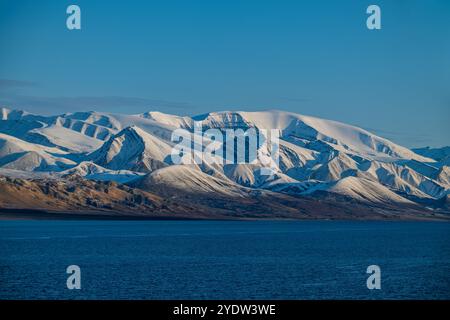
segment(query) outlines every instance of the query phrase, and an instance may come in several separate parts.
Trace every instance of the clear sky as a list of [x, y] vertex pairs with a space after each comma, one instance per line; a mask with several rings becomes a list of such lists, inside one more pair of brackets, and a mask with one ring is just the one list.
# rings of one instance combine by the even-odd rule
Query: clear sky
[[[409, 147], [450, 145], [450, 0], [335, 1], [195, 0], [102, 1], [98, 0], [46, 1], [0, 0], [0, 105], [38, 113], [51, 114], [84, 110], [136, 113], [152, 110], [184, 115], [191, 115], [213, 111], [279, 109], [341, 121], [359, 126]], [[371, 31], [366, 28], [366, 8], [371, 4], [380, 5], [382, 13], [382, 30]], [[66, 27], [66, 7], [75, 3], [81, 7], [82, 30], [69, 31]]]

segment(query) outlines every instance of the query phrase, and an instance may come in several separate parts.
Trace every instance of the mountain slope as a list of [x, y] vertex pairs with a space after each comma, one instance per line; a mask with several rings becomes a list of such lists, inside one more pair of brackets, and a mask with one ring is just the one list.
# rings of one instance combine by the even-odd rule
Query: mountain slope
[[66, 153], [56, 148], [42, 146], [30, 143], [8, 135], [0, 134], [0, 167], [10, 169], [29, 171], [59, 171], [76, 164], [75, 162], [66, 158]]
[[241, 196], [246, 192], [244, 188], [226, 179], [220, 179], [202, 172], [198, 167], [194, 165], [190, 166], [186, 165], [174, 165], [169, 167], [157, 170], [148, 175], [136, 184], [134, 185], [145, 190], [159, 190], [159, 192], [167, 192], [171, 194], [177, 190], [181, 192], [194, 194], [198, 195], [203, 194], [211, 194], [214, 196]]
[[124, 129], [120, 132], [112, 137], [100, 148], [87, 157], [95, 163], [109, 169], [118, 170], [128, 170], [140, 172], [149, 172], [167, 165], [164, 161], [170, 155], [172, 148], [169, 144], [135, 126]]
[[130, 216], [135, 218], [146, 217], [166, 218], [181, 217], [201, 218], [207, 215], [202, 209], [194, 205], [166, 200], [151, 193], [110, 182], [89, 181], [76, 176], [65, 179], [26, 179], [4, 177], [0, 176], [0, 217], [9, 213], [19, 217], [23, 215], [25, 210], [30, 211], [29, 217], [38, 217], [45, 212], [51, 213], [49, 217], [57, 218], [59, 214], [64, 213], [70, 216], [82, 215], [86, 217], [92, 216], [97, 217], [101, 216], [116, 217]]
[[60, 173], [62, 177], [73, 175], [77, 175], [84, 178], [92, 180], [101, 181], [113, 181], [119, 183], [127, 183], [137, 179], [144, 174], [126, 170], [112, 170], [104, 168], [92, 162], [87, 161], [83, 161], [74, 167], [61, 172]]
[[209, 127], [244, 127], [257, 127], [261, 129], [277, 129], [282, 131], [282, 136], [287, 137], [292, 136], [301, 138], [309, 141], [316, 140], [321, 140], [337, 146], [341, 146], [352, 151], [365, 155], [371, 158], [380, 158], [384, 159], [391, 158], [414, 159], [418, 161], [428, 161], [433, 162], [433, 160], [419, 155], [406, 148], [393, 143], [386, 139], [377, 136], [363, 129], [345, 124], [336, 121], [328, 120], [286, 112], [275, 110], [262, 112], [221, 112], [206, 114], [196, 119], [201, 120]]
[[306, 194], [314, 194], [314, 192], [321, 191], [338, 194], [361, 202], [365, 202], [373, 204], [395, 204], [414, 205], [414, 203], [398, 195], [387, 188], [377, 183], [363, 178], [351, 177], [347, 177], [337, 181], [317, 186], [306, 192]]

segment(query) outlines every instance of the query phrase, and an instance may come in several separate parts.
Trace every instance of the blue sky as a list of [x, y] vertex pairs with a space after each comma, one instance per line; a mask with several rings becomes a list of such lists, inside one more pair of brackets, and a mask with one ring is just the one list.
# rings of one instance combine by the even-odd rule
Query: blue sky
[[[136, 113], [152, 110], [187, 115], [223, 110], [248, 110], [279, 109], [341, 121], [365, 128], [409, 147], [449, 145], [450, 101], [450, 0], [334, 1], [252, 1], [248, 0], [206, 1], [167, 1], [102, 1], [96, 0], [50, 1], [0, 0], [0, 105], [48, 114], [84, 110]], [[71, 4], [79, 5], [82, 12], [82, 31], [69, 31], [66, 27], [66, 7]], [[366, 28], [366, 7], [371, 4], [380, 5], [382, 12], [382, 30], [371, 31]]]

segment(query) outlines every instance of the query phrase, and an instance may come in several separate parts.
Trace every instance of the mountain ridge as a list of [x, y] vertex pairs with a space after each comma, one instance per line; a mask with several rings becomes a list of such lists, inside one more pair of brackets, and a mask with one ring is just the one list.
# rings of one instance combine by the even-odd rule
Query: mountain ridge
[[[357, 127], [334, 121], [277, 110], [256, 112], [234, 111], [213, 112], [193, 117], [171, 115], [153, 111], [135, 115], [125, 115], [91, 111], [48, 116], [35, 115], [27, 112], [2, 108], [0, 126], [0, 176], [24, 178], [40, 183], [46, 183], [41, 173], [49, 173], [61, 181], [73, 176], [89, 181], [114, 182], [170, 199], [184, 199], [183, 203], [194, 204], [198, 200], [204, 210], [218, 210], [219, 204], [228, 208], [234, 207], [224, 201], [214, 202], [214, 197], [245, 203], [253, 203], [254, 208], [263, 209], [258, 205], [270, 199], [286, 211], [294, 212], [297, 208], [287, 208], [282, 201], [301, 207], [296, 199], [333, 202], [343, 204], [353, 203], [354, 208], [372, 210], [389, 210], [406, 214], [410, 210], [429, 216], [445, 214], [450, 185], [450, 171], [446, 159], [446, 150], [415, 149], [418, 153]], [[279, 162], [272, 176], [260, 175], [266, 165], [259, 161], [252, 164], [219, 164], [175, 165], [170, 158], [174, 144], [170, 137], [174, 130], [185, 129], [192, 138], [199, 134], [194, 129], [194, 121], [202, 121], [202, 130], [215, 129], [224, 132], [228, 129], [278, 130], [280, 137], [280, 153]], [[258, 154], [270, 157], [270, 151], [259, 145]], [[211, 141], [203, 138], [200, 148], [205, 149]], [[251, 206], [243, 205], [247, 215], [251, 210]], [[223, 210], [232, 215], [232, 209]], [[308, 212], [313, 218], [315, 212]]]

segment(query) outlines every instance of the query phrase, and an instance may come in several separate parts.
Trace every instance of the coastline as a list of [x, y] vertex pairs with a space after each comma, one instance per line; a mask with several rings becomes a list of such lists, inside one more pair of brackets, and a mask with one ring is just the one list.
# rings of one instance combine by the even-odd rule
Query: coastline
[[233, 216], [213, 217], [177, 215], [170, 216], [164, 213], [164, 216], [152, 214], [148, 215], [140, 215], [115, 212], [56, 212], [34, 209], [4, 209], [0, 208], [0, 221], [17, 221], [24, 220], [29, 221], [36, 220], [48, 221], [55, 220], [75, 220], [88, 221], [95, 220], [118, 221], [216, 221], [393, 221], [432, 222], [450, 222], [450, 215], [441, 214], [437, 216], [396, 216], [383, 218], [379, 216], [367, 217], [330, 217], [326, 218], [319, 216], [316, 218], [310, 218], [312, 216], [295, 218], [291, 217], [275, 217], [273, 218], [265, 216], [259, 218], [253, 216], [245, 217]]

